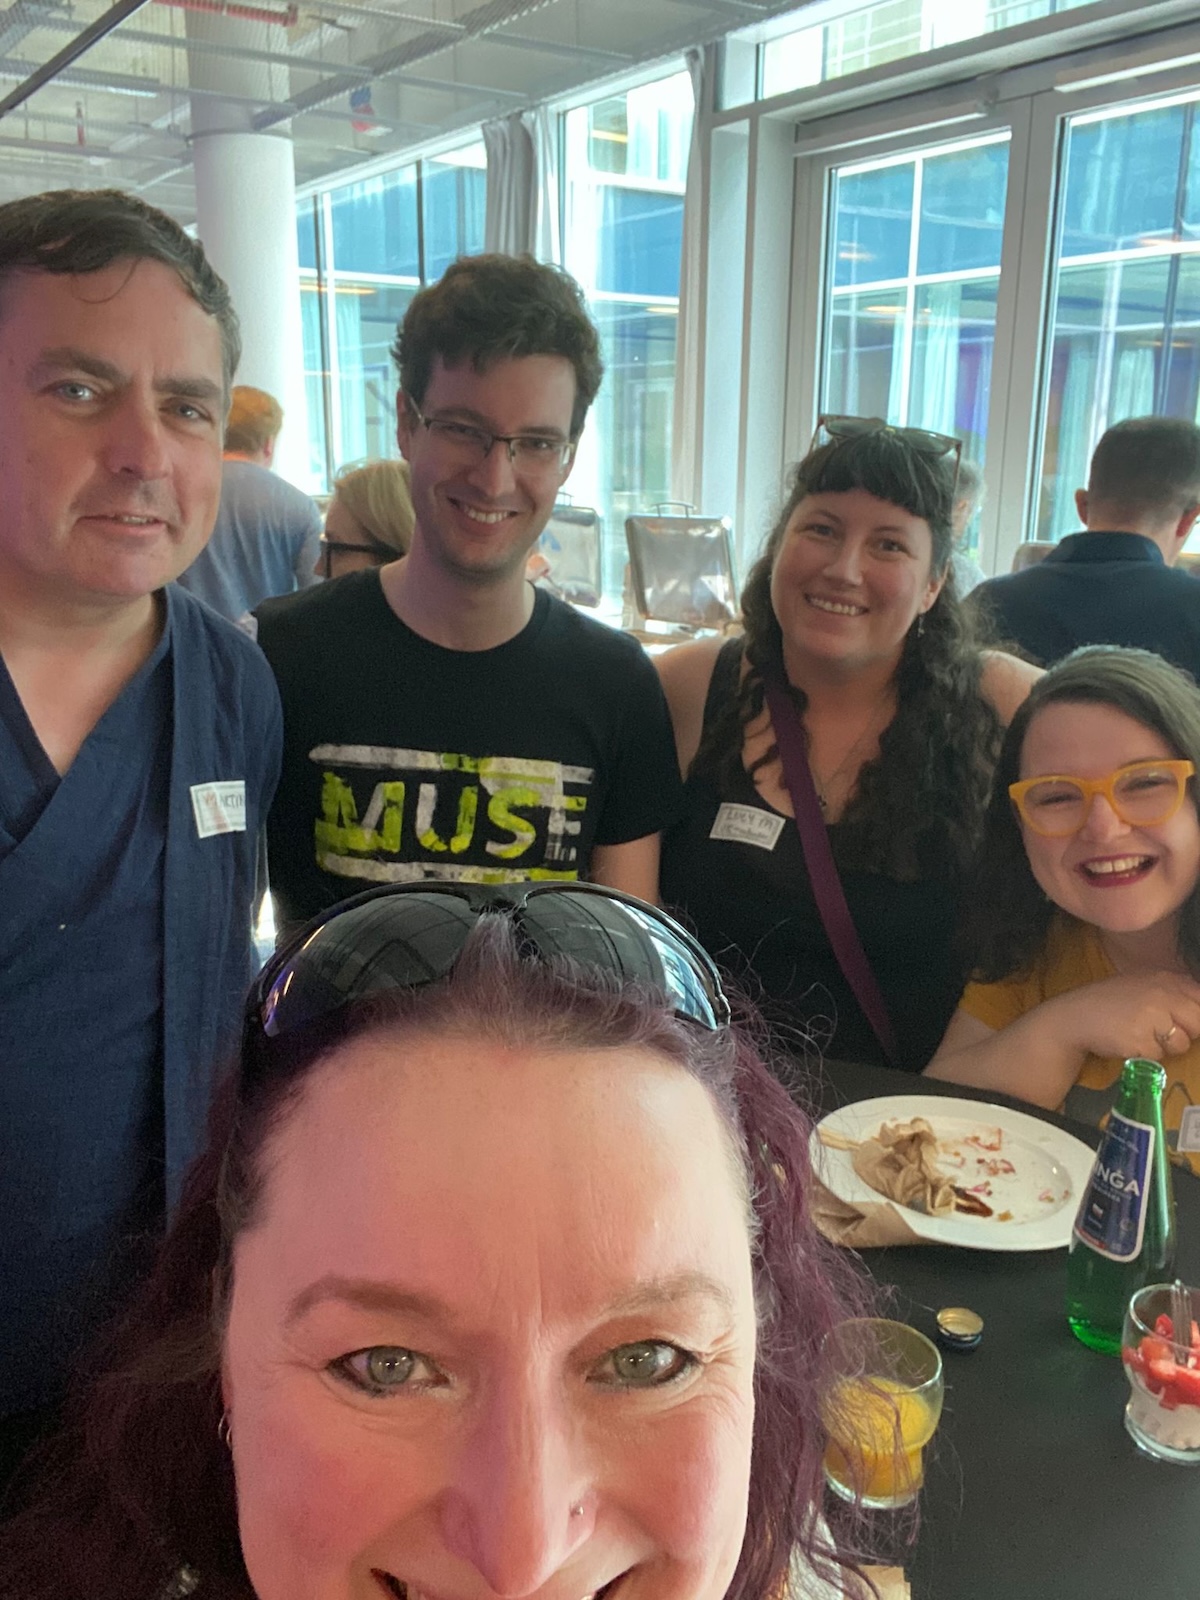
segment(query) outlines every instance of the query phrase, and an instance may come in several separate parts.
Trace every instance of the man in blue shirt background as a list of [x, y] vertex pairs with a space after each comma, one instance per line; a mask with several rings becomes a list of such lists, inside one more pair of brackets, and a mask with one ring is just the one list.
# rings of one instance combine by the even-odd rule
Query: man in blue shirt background
[[1152, 416], [1123, 420], [1104, 433], [1091, 460], [1088, 488], [1076, 491], [1076, 507], [1087, 531], [1067, 536], [1038, 565], [987, 581], [972, 591], [967, 605], [982, 608], [1003, 643], [1016, 643], [1041, 665], [1049, 666], [1082, 644], [1107, 644], [1151, 650], [1200, 679], [1200, 582], [1173, 565], [1200, 515], [1200, 428], [1185, 419]]
[[104, 191], [47, 193], [0, 205], [0, 774], [0, 1485], [60, 1402], [73, 1358], [140, 1271], [202, 1137], [214, 1075], [233, 1040], [248, 976], [258, 831], [278, 778], [280, 706], [266, 661], [241, 633], [172, 583], [209, 537], [220, 493], [223, 425], [241, 341], [227, 287], [176, 222], [131, 196]]
[[180, 584], [230, 620], [238, 622], [264, 599], [288, 594], [316, 583], [322, 524], [319, 510], [310, 497], [272, 472], [275, 447], [285, 416], [279, 403], [265, 391], [251, 386], [235, 386], [225, 432], [223, 473], [219, 511], [211, 538], [179, 580]]

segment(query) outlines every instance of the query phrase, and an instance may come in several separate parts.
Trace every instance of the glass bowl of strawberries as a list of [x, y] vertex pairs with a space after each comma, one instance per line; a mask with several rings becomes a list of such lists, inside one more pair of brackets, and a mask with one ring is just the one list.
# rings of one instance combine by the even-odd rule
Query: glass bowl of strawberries
[[1132, 1297], [1126, 1314], [1122, 1344], [1122, 1357], [1132, 1390], [1125, 1414], [1125, 1427], [1141, 1451], [1157, 1459], [1183, 1464], [1200, 1464], [1200, 1290], [1177, 1283], [1146, 1286]]

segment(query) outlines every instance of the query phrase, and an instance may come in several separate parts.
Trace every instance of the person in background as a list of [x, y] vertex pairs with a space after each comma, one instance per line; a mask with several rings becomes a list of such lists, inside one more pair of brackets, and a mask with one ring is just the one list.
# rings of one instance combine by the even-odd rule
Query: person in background
[[386, 564], [407, 553], [411, 540], [414, 518], [407, 461], [383, 458], [343, 470], [334, 481], [333, 493], [326, 511], [317, 572], [326, 579]]
[[[1187, 1106], [1200, 1103], [1200, 820], [1197, 813], [1196, 774], [1200, 767], [1200, 690], [1184, 675], [1150, 652], [1096, 646], [1075, 652], [1041, 678], [1012, 722], [1000, 758], [967, 925], [976, 972], [927, 1071], [933, 1077], [995, 1090], [1098, 1124], [1111, 1107], [1126, 1056], [1161, 1059], [1168, 1073], [1163, 1122], [1174, 1133]], [[1200, 1172], [1200, 1148], [1189, 1155]]]
[[679, 788], [666, 706], [653, 669], [640, 644], [527, 583], [525, 565], [570, 471], [588, 409], [602, 378], [598, 336], [574, 279], [529, 257], [463, 257], [411, 301], [398, 332], [398, 443], [409, 468], [415, 519], [407, 555], [258, 610], [258, 638], [276, 674], [285, 709], [284, 772], [268, 828], [273, 882], [284, 922], [313, 914], [359, 884], [429, 878], [494, 881], [588, 877], [651, 899], [656, 894], [660, 832], [674, 814]]
[[[743, 593], [744, 638], [686, 644], [659, 658], [686, 782], [684, 816], [664, 842], [662, 901], [686, 915], [711, 953], [749, 987], [771, 1021], [811, 1038], [836, 1059], [884, 1062], [919, 1072], [937, 1046], [961, 989], [963, 971], [953, 947], [965, 872], [975, 848], [1002, 728], [1037, 673], [1011, 657], [981, 650], [961, 617], [950, 572], [956, 440], [867, 419], [825, 418]], [[798, 718], [822, 828], [863, 950], [890, 1022], [891, 1043], [869, 1019], [831, 942], [810, 879], [765, 692], [775, 682]]]
[[6, 494], [0, 526], [0, 1285], [0, 1483], [60, 1400], [72, 1351], [107, 1314], [141, 1266], [144, 1242], [156, 1240], [203, 1132], [215, 1064], [232, 1039], [249, 973], [257, 839], [278, 773], [281, 734], [278, 696], [262, 655], [240, 632], [172, 582], [205, 544], [218, 508], [224, 419], [241, 340], [229, 292], [196, 243], [167, 215], [117, 190], [43, 193], [0, 206], [0, 475]]
[[850, 1592], [848, 1573], [822, 1520], [822, 1404], [830, 1389], [827, 1333], [867, 1306], [857, 1264], [818, 1235], [810, 1209], [809, 1122], [764, 1067], [747, 1034], [733, 1026], [711, 962], [655, 909], [588, 884], [519, 887], [412, 885], [370, 892], [329, 911], [269, 964], [251, 999], [237, 1078], [228, 1084], [155, 1275], [114, 1339], [107, 1369], [80, 1398], [32, 1507], [0, 1533], [0, 1594], [22, 1600], [163, 1600], [315, 1600], [319, 1596], [592, 1596], [616, 1587], [647, 1600], [810, 1600]]
[[1076, 507], [1087, 531], [1067, 536], [1037, 565], [986, 581], [974, 591], [969, 604], [986, 617], [1000, 639], [1014, 642], [1032, 658], [1048, 666], [1083, 644], [1110, 644], [1151, 650], [1200, 678], [1200, 587], [1185, 571], [1172, 567], [1200, 515], [1200, 427], [1184, 419], [1151, 416], [1121, 421], [1103, 435], [1092, 458], [1087, 489], [1076, 491]]
[[981, 470], [975, 462], [964, 458], [959, 464], [952, 519], [954, 546], [951, 558], [957, 594], [961, 601], [985, 579], [986, 575], [976, 559], [963, 547], [969, 530], [981, 507], [986, 493], [986, 487]]
[[212, 538], [177, 581], [229, 620], [239, 622], [264, 599], [293, 592], [316, 582], [315, 566], [321, 529], [320, 512], [311, 498], [272, 472], [275, 448], [285, 414], [277, 401], [265, 391], [249, 386], [236, 386], [224, 438], [224, 461], [220, 505]]

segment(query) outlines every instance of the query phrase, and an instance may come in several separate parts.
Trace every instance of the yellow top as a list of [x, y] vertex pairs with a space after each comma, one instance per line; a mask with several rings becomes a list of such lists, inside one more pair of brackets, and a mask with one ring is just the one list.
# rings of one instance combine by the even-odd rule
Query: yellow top
[[[1044, 1001], [1116, 974], [1094, 927], [1059, 914], [1052, 923], [1045, 947], [1031, 970], [996, 983], [969, 983], [960, 1001], [961, 1008], [988, 1027], [999, 1030], [1009, 1025]], [[1120, 1058], [1088, 1055], [1060, 1111], [1079, 1120], [1101, 1125], [1112, 1105], [1123, 1062]], [[1196, 1041], [1186, 1053], [1163, 1062], [1167, 1075], [1163, 1106], [1165, 1128], [1173, 1148], [1184, 1107], [1200, 1102], [1200, 1041]], [[1186, 1156], [1193, 1170], [1200, 1174], [1200, 1152]]]

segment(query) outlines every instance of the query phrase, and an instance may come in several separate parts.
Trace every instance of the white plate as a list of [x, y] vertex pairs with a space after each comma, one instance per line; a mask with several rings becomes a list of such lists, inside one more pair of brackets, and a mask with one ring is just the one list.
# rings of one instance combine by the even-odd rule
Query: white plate
[[[1094, 1152], [1077, 1138], [1046, 1122], [1007, 1108], [964, 1099], [902, 1094], [853, 1103], [825, 1117], [811, 1135], [811, 1154], [818, 1176], [836, 1196], [851, 1203], [891, 1203], [917, 1235], [926, 1240], [986, 1250], [1022, 1251], [1061, 1248], [1069, 1243], [1073, 1221], [1093, 1166]], [[980, 1196], [995, 1214], [987, 1219], [957, 1212], [945, 1217], [932, 1217], [894, 1202], [874, 1190], [854, 1171], [850, 1152], [832, 1149], [820, 1142], [820, 1128], [857, 1142], [873, 1137], [884, 1122], [902, 1122], [921, 1116], [929, 1122], [939, 1140], [938, 1166], [965, 1190], [987, 1185]], [[999, 1132], [999, 1149], [990, 1149]]]

